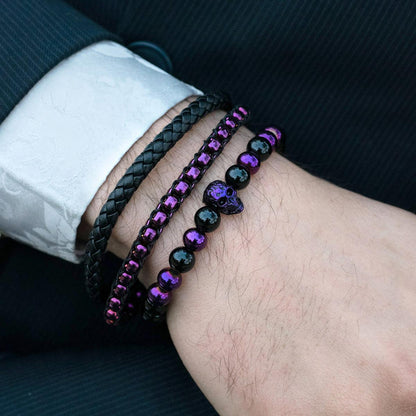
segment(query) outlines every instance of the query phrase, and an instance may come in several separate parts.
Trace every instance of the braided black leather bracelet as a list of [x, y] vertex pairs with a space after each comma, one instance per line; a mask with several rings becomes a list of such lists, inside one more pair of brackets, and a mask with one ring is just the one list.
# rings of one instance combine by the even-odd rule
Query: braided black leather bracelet
[[230, 110], [231, 106], [229, 98], [226, 94], [214, 93], [199, 97], [194, 101], [169, 123], [141, 153], [119, 181], [101, 210], [90, 233], [85, 255], [85, 283], [87, 291], [90, 297], [97, 301], [104, 299], [102, 274], [100, 269], [102, 260], [107, 247], [108, 240], [120, 214], [142, 182], [148, 174], [171, 148], [188, 132], [195, 123], [208, 113], [218, 109]]

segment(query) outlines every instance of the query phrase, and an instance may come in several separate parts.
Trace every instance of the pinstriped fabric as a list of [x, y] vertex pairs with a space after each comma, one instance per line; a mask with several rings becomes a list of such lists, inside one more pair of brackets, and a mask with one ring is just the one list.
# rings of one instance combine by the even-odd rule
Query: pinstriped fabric
[[[164, 48], [173, 60], [174, 75], [204, 90], [220, 88], [229, 91], [236, 101], [248, 103], [253, 112], [252, 127], [256, 129], [267, 123], [279, 122], [288, 133], [286, 150], [290, 159], [313, 173], [344, 187], [376, 199], [416, 212], [416, 73], [416, 2], [409, 0], [400, 2], [385, 0], [367, 2], [339, 0], [333, 1], [320, 0], [264, 1], [254, 3], [249, 1], [227, 2], [216, 0], [201, 2], [186, 0], [179, 2], [140, 0], [131, 0], [125, 3], [116, 30], [128, 42], [140, 39], [151, 40]], [[98, 13], [92, 1], [68, 0], [102, 24], [107, 23], [102, 13]], [[101, 1], [108, 10], [115, 7], [116, 0]]]
[[93, 22], [64, 3], [57, 1], [5, 0], [1, 1], [0, 28], [0, 123], [37, 81], [53, 67], [65, 58], [80, 49], [90, 44], [103, 39], [118, 39], [118, 37]]
[[84, 351], [57, 351], [30, 357], [13, 357], [1, 362], [0, 383], [0, 408], [3, 416], [31, 416], [35, 415], [50, 416], [82, 416], [147, 415], [213, 416], [217, 414], [196, 386], [183, 366], [172, 345], [149, 347], [139, 346], [127, 346]]

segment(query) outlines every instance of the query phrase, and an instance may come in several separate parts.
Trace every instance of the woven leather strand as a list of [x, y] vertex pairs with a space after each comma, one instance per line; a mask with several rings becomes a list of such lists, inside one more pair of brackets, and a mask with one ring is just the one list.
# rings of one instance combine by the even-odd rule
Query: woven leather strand
[[103, 280], [101, 272], [101, 263], [107, 247], [108, 240], [120, 214], [142, 182], [161, 159], [191, 128], [195, 123], [208, 113], [218, 109], [230, 110], [231, 106], [229, 98], [226, 94], [214, 93], [199, 97], [194, 101], [169, 123], [154, 139], [137, 158], [119, 181], [101, 210], [90, 233], [85, 255], [85, 283], [88, 294], [94, 301], [102, 301], [106, 298], [103, 289]]

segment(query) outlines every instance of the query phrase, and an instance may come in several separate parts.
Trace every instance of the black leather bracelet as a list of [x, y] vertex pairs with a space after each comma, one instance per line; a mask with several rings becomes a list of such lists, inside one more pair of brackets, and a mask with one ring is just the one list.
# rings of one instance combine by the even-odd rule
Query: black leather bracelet
[[85, 267], [85, 283], [88, 294], [93, 300], [102, 301], [106, 298], [103, 288], [103, 281], [101, 271], [101, 263], [108, 244], [108, 240], [120, 214], [142, 182], [156, 165], [171, 148], [191, 129], [193, 125], [205, 115], [217, 109], [229, 110], [231, 106], [229, 97], [223, 93], [215, 93], [201, 96], [194, 101], [169, 123], [154, 139], [137, 158], [119, 181], [103, 206], [95, 222], [87, 244], [84, 263]]

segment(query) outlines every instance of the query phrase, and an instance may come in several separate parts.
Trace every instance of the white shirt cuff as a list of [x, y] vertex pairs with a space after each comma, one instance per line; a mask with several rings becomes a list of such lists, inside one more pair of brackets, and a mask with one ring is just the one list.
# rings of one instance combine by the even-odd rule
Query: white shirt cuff
[[201, 92], [171, 76], [120, 45], [109, 41], [103, 41], [85, 48], [60, 63], [39, 81], [13, 110], [0, 126], [0, 230], [6, 235], [52, 255], [74, 262], [81, 261], [82, 252], [76, 250], [75, 244], [77, 227], [86, 208], [109, 173], [135, 141], [143, 135], [150, 126], [170, 108], [187, 97]]

